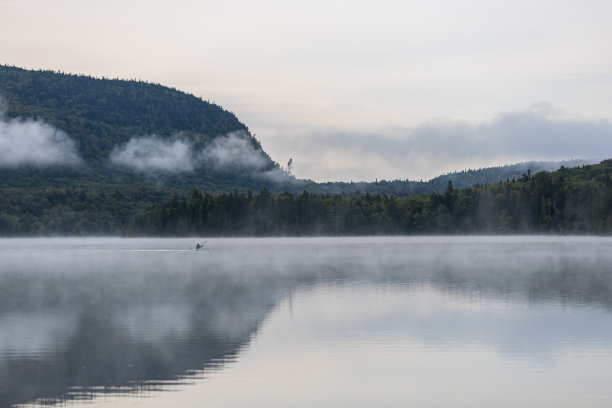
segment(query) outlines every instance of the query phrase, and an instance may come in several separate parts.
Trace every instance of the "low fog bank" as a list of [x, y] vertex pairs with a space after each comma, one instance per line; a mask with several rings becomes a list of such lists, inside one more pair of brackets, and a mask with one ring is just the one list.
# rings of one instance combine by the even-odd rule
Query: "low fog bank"
[[[87, 389], [104, 385], [110, 391], [123, 387], [135, 391], [151, 380], [172, 380], [219, 362], [231, 362], [241, 347], [248, 344], [270, 312], [295, 291], [330, 285], [388, 285], [412, 288], [428, 286], [453, 294], [497, 298], [513, 302], [589, 305], [608, 311], [612, 307], [611, 238], [537, 237], [367, 237], [363, 238], [241, 239], [209, 239], [206, 252], [189, 251], [196, 239], [121, 239], [113, 238], [0, 240], [0, 365], [0, 400], [21, 403], [44, 397], [67, 396], [68, 389], [76, 385]], [[35, 386], [30, 382], [33, 377], [42, 379]]]
[[6, 167], [11, 168], [26, 165], [36, 166], [63, 165], [75, 166], [82, 163], [76, 144], [66, 133], [39, 119], [9, 118], [5, 116], [6, 110], [0, 99], [0, 167]]
[[[395, 281], [408, 283], [426, 281], [450, 288], [469, 288], [520, 294], [533, 298], [553, 296], [571, 300], [612, 304], [612, 274], [607, 271], [612, 262], [611, 237], [515, 236], [436, 236], [410, 237], [277, 238], [211, 238], [207, 244], [209, 251], [202, 253], [190, 252], [189, 248], [195, 246], [196, 238], [163, 239], [157, 238], [51, 238], [0, 239], [0, 254], [3, 264], [0, 280], [8, 285], [1, 286], [0, 311], [20, 305], [32, 308], [81, 302], [155, 302], [168, 296], [181, 298], [184, 291], [188, 291], [193, 280], [208, 278], [226, 284], [259, 287], [262, 281], [274, 281], [289, 289], [307, 282], [346, 280], [373, 282]], [[193, 296], [208, 299], [215, 294], [207, 289]], [[72, 285], [79, 290], [64, 290]], [[78, 293], [89, 290], [93, 293]]]
[[292, 179], [291, 175], [276, 165], [247, 131], [236, 131], [216, 138], [205, 144], [197, 143], [183, 135], [179, 134], [169, 138], [163, 138], [156, 135], [133, 137], [124, 145], [115, 147], [111, 153], [109, 160], [111, 164], [122, 166], [140, 172], [180, 172], [209, 171], [222, 173], [233, 172], [249, 174], [253, 177], [276, 182], [287, 182]]
[[[224, 173], [236, 173], [269, 182], [282, 183], [296, 181], [289, 171], [283, 169], [266, 154], [256, 140], [246, 131], [235, 131], [224, 135], [220, 135], [207, 142], [179, 133], [172, 136], [148, 135], [134, 136], [125, 144], [115, 146], [108, 157], [107, 165], [124, 167], [140, 173], [162, 174], [189, 173], [198, 171]], [[22, 118], [7, 118], [5, 105], [0, 96], [0, 168], [13, 168], [21, 166], [47, 167], [54, 165], [62, 165], [75, 166], [84, 164], [77, 144], [67, 133], [40, 119]]]

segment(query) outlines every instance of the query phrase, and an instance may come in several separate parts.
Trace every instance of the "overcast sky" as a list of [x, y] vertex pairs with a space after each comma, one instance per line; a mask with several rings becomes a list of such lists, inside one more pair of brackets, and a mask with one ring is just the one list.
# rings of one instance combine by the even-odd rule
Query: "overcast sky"
[[99, 76], [141, 79], [174, 87], [219, 104], [236, 114], [256, 135], [267, 152], [283, 166], [293, 157], [295, 176], [319, 180], [426, 179], [448, 171], [534, 159], [612, 158], [612, 0], [554, 0], [506, 1], [484, 0], [373, 1], [173, 0], [0, 0], [0, 63]]

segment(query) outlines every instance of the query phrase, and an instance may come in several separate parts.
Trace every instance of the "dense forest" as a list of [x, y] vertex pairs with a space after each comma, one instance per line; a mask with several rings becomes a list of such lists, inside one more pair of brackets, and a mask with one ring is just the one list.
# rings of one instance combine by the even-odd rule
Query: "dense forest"
[[[164, 188], [127, 184], [37, 188], [15, 187], [2, 188], [0, 195], [0, 235], [85, 235], [89, 234], [166, 235], [306, 235], [456, 233], [609, 233], [612, 192], [610, 185], [611, 161], [531, 175], [530, 169], [516, 179], [490, 184], [477, 184], [473, 187], [458, 189], [449, 177], [444, 191], [400, 196], [362, 192], [336, 194], [304, 192], [273, 193], [266, 189], [256, 193], [234, 191], [230, 193], [205, 191], [195, 187], [186, 195], [182, 189]], [[386, 182], [378, 182], [383, 189]]]
[[146, 212], [131, 219], [123, 231], [129, 235], [198, 235], [209, 236], [256, 235], [346, 235], [393, 234], [556, 233], [591, 233], [606, 234], [612, 232], [612, 159], [598, 164], [569, 169], [563, 168], [555, 172], [526, 173], [517, 180], [456, 190], [449, 179], [445, 192], [399, 197], [384, 195], [318, 195], [305, 192], [298, 195], [287, 193], [274, 196], [265, 189], [257, 194], [230, 193], [213, 196], [194, 189], [189, 197], [178, 197], [150, 207]]

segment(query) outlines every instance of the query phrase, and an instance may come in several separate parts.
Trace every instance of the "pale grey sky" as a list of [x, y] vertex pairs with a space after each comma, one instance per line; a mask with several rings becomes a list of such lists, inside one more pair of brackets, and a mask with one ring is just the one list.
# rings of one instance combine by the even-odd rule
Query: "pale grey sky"
[[318, 180], [421, 179], [452, 170], [531, 159], [612, 158], [612, 45], [612, 2], [600, 0], [566, 1], [561, 0], [499, 1], [494, 0], [364, 1], [317, 0], [305, 1], [109, 0], [0, 0], [0, 63], [99, 76], [142, 79], [171, 86], [215, 102], [236, 114], [255, 134], [271, 157], [283, 165], [292, 156], [296, 176]]

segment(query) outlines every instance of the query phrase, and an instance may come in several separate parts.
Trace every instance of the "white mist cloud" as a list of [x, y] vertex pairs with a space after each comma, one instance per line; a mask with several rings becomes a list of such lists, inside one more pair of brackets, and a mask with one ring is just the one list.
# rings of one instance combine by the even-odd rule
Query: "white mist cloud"
[[110, 161], [115, 164], [125, 166], [138, 171], [193, 172], [194, 167], [192, 148], [191, 143], [178, 137], [170, 139], [162, 139], [157, 135], [132, 138], [127, 144], [114, 148], [110, 156]]
[[270, 166], [270, 160], [261, 149], [258, 149], [251, 141], [251, 137], [245, 132], [240, 131], [229, 133], [228, 135], [214, 139], [199, 155], [199, 160], [207, 166], [211, 166], [216, 170], [222, 171], [236, 169], [251, 171], [260, 171], [264, 170]]
[[0, 167], [16, 167], [22, 165], [47, 166], [56, 164], [75, 165], [82, 163], [78, 154], [75, 142], [64, 132], [41, 120], [24, 119], [20, 118], [6, 119], [0, 107]]
[[204, 166], [213, 168], [216, 171], [237, 171], [248, 172], [254, 177], [263, 179], [278, 183], [287, 182], [293, 180], [292, 176], [282, 169], [275, 165], [267, 154], [260, 148], [254, 145], [250, 136], [247, 132], [241, 131], [237, 131], [215, 139], [199, 153], [198, 160], [199, 164]]
[[110, 156], [111, 163], [128, 167], [138, 171], [185, 172], [191, 172], [197, 169], [202, 169], [206, 171], [224, 172], [235, 171], [278, 182], [285, 181], [290, 178], [286, 172], [275, 166], [271, 159], [254, 143], [252, 137], [247, 132], [237, 131], [214, 139], [204, 147], [199, 149], [190, 141], [179, 136], [168, 139], [164, 139], [156, 135], [132, 138], [127, 144], [115, 148]]
[[319, 181], [338, 180], [371, 180], [384, 178], [389, 179], [426, 179], [451, 171], [532, 160], [588, 159], [596, 161], [612, 157], [612, 123], [608, 120], [593, 120], [565, 116], [547, 104], [538, 104], [526, 110], [500, 114], [490, 121], [475, 124], [461, 121], [439, 120], [428, 121], [414, 128], [390, 128], [369, 132], [356, 132], [332, 130], [285, 136], [285, 140], [290, 143], [284, 148], [286, 155], [296, 158], [296, 171], [299, 176], [312, 178]]

